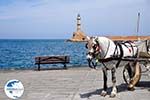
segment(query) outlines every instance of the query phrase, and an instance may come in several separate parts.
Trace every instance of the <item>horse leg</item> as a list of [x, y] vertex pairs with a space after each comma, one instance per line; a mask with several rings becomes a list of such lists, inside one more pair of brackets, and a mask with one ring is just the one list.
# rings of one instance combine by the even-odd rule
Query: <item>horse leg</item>
[[104, 82], [103, 87], [103, 91], [101, 92], [101, 96], [106, 96], [107, 94], [107, 69], [105, 68], [101, 69], [103, 70], [103, 80]]
[[111, 98], [112, 96], [112, 98], [116, 96], [117, 92], [116, 83], [116, 77], [115, 72], [116, 74], [116, 69], [114, 67], [111, 71], [112, 75], [112, 81], [113, 85], [112, 90], [110, 96]]

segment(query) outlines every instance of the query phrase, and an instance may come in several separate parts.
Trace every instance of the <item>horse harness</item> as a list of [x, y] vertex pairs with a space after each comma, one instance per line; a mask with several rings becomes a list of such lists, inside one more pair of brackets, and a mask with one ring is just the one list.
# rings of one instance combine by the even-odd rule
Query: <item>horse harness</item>
[[[116, 47], [114, 53], [117, 51], [118, 53], [117, 46], [119, 46], [121, 52], [119, 58], [120, 58], [117, 63], [116, 66], [117, 69], [121, 61], [121, 59], [123, 56], [123, 50], [121, 44], [117, 43], [116, 45], [115, 43]], [[110, 46], [110, 40], [108, 43], [108, 46], [105, 54], [104, 57], [105, 58], [109, 50]], [[109, 70], [104, 63], [105, 62], [107, 61], [101, 61], [101, 62], [107, 71], [108, 70]], [[99, 46], [100, 46], [96, 37], [95, 41], [98, 47]], [[110, 58], [109, 58], [108, 61], [112, 59]]]
[[[118, 67], [121, 61], [121, 57], [122, 58], [124, 54], [122, 45], [123, 45], [130, 50], [128, 51], [131, 52], [130, 48], [128, 47], [131, 47], [133, 52], [133, 57], [134, 55], [134, 47], [131, 43], [131, 41], [127, 41], [125, 42], [115, 42], [116, 48], [115, 46], [115, 50], [113, 56], [114, 57], [119, 58], [119, 59], [116, 65], [116, 69]], [[117, 48], [118, 46], [119, 48], [120, 52], [120, 56], [119, 53], [119, 52]], [[127, 42], [130, 46], [126, 45]]]
[[[121, 45], [121, 43], [117, 42], [114, 44], [116, 45], [115, 50], [113, 56], [114, 58], [115, 56], [116, 51], [117, 53], [117, 55], [119, 59], [116, 65], [116, 68], [118, 68], [118, 67], [121, 62], [121, 57], [122, 59], [124, 52], [123, 54], [123, 49]], [[120, 55], [118, 54], [119, 52], [117, 48], [118, 46], [120, 50]]]
[[[116, 65], [116, 68], [118, 68], [118, 67], [121, 62], [121, 58], [122, 58], [124, 54], [122, 45], [123, 45], [128, 48], [130, 52], [131, 52], [129, 48], [130, 47], [126, 45], [126, 43], [130, 43], [129, 44], [132, 49], [133, 53], [134, 51], [133, 47], [131, 43], [132, 42], [126, 41], [128, 42], [115, 42], [116, 48], [115, 46], [114, 55], [113, 53], [112, 57], [108, 59], [108, 61], [112, 59], [111, 58], [118, 58], [119, 59]], [[104, 56], [104, 58], [105, 58], [109, 50], [110, 44], [110, 42], [109, 42], [107, 50]], [[97, 45], [98, 47], [99, 45], [99, 44], [96, 38], [95, 41]], [[104, 66], [106, 67], [107, 66], [103, 63], [107, 61], [107, 60], [105, 61], [101, 61]], [[120, 49], [120, 53], [119, 55], [119, 51]], [[119, 50], [118, 48], [119, 46]], [[134, 53], [133, 54], [134, 56]]]

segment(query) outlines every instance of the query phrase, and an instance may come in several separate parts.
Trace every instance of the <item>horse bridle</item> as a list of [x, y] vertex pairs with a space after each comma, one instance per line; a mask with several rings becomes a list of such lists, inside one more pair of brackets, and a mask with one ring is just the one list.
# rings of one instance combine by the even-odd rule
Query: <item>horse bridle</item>
[[[100, 54], [100, 46], [97, 40], [95, 40], [96, 44], [92, 45], [93, 50], [95, 51], [91, 53], [92, 52], [88, 52], [88, 54], [93, 56], [95, 59], [95, 57], [99, 52]], [[88, 48], [87, 44], [88, 45], [87, 43], [85, 47], [88, 49]]]

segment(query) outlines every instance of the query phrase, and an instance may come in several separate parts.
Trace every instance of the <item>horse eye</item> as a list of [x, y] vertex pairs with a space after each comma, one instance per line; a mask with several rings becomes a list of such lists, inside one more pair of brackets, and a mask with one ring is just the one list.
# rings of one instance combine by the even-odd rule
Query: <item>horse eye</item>
[[88, 44], [86, 42], [85, 47], [87, 50], [88, 48]]

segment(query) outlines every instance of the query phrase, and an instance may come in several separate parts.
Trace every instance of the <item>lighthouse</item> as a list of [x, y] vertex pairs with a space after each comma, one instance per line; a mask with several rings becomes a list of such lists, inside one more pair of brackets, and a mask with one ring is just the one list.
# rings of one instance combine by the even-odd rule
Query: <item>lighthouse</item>
[[80, 42], [85, 41], [86, 37], [85, 33], [81, 30], [81, 17], [79, 13], [77, 16], [77, 17], [76, 21], [77, 19], [76, 24], [76, 32], [73, 32], [73, 35], [71, 39], [69, 39], [69, 41], [76, 42]]

